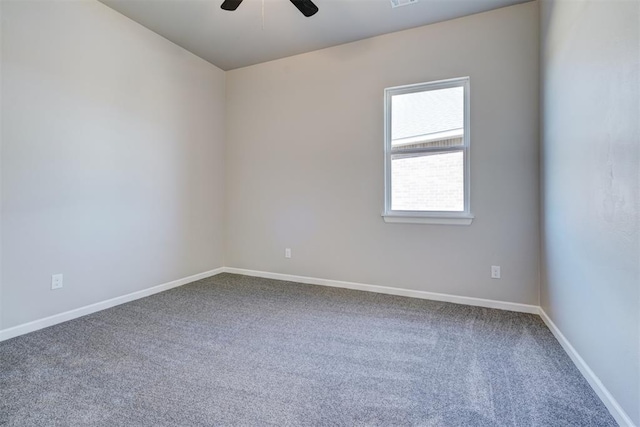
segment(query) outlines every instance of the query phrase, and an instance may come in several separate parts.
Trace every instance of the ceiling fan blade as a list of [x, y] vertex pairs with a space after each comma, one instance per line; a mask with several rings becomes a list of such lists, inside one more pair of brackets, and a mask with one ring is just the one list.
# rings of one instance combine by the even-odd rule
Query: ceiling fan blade
[[242, 2], [244, 0], [224, 0], [224, 1], [221, 6], [222, 10], [232, 11], [236, 10]]
[[305, 17], [309, 17], [313, 15], [318, 12], [318, 7], [310, 0], [290, 0], [295, 6]]

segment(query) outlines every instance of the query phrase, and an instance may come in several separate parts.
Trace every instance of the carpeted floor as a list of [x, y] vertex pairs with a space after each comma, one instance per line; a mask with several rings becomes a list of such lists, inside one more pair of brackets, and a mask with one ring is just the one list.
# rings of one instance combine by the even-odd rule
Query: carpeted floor
[[11, 426], [195, 426], [225, 425], [264, 426], [268, 425], [393, 426], [616, 426], [611, 416], [538, 316], [467, 306], [224, 274], [0, 343], [0, 424]]

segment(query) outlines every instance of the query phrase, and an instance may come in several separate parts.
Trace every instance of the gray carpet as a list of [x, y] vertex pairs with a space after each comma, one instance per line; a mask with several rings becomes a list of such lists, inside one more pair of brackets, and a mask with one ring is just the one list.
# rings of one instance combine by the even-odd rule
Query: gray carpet
[[195, 426], [226, 425], [263, 426], [269, 425], [388, 426], [612, 426], [616, 423], [538, 316], [490, 309], [224, 274], [0, 343], [0, 424], [12, 426]]

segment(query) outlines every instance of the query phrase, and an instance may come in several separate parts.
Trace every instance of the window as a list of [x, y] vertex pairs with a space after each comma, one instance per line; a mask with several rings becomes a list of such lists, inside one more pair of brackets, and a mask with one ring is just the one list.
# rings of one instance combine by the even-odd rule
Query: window
[[469, 225], [472, 220], [469, 203], [469, 77], [385, 89], [385, 204], [383, 216], [386, 222], [401, 222]]

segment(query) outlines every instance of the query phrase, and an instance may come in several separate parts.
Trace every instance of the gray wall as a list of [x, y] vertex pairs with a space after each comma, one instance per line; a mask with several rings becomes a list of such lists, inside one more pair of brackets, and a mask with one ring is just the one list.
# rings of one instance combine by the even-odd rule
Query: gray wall
[[542, 307], [636, 424], [640, 424], [640, 169], [639, 165], [640, 129], [639, 57], [640, 53], [640, 3], [636, 1], [561, 1], [555, 2], [543, 1], [542, 6], [542, 119], [543, 270], [541, 292]]
[[[2, 177], [2, 328], [9, 327], [223, 266], [223, 243], [225, 73], [96, 1], [2, 1], [3, 30], [2, 47]], [[51, 273], [64, 273], [64, 289], [50, 291]]]
[[[539, 251], [538, 192], [538, 4], [533, 2], [343, 45], [227, 72], [227, 266], [534, 304], [538, 305], [538, 257]], [[381, 217], [383, 205], [383, 91], [385, 87], [464, 76], [471, 77], [471, 206], [476, 218], [471, 226], [385, 224]], [[502, 265], [503, 280], [490, 280], [490, 265]], [[284, 259], [284, 247], [292, 248], [293, 258]]]

